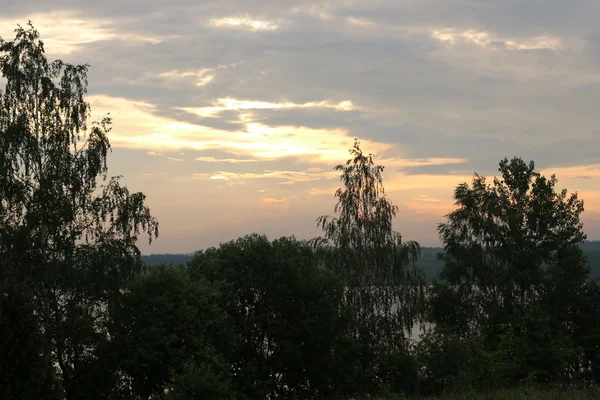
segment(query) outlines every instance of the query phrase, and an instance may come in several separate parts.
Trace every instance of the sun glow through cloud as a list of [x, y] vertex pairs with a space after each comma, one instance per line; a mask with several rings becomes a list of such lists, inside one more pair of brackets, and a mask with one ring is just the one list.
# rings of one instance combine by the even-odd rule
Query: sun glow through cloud
[[219, 171], [211, 174], [209, 173], [198, 173], [194, 174], [194, 179], [228, 180], [236, 180], [243, 181], [255, 179], [273, 179], [277, 180], [279, 184], [291, 184], [301, 182], [306, 182], [331, 179], [339, 177], [339, 172], [319, 172], [319, 173], [312, 171], [288, 171], [284, 170], [272, 171], [268, 170], [261, 173], [239, 173]]
[[178, 109], [202, 117], [215, 117], [221, 112], [225, 111], [240, 110], [264, 110], [287, 109], [316, 108], [320, 108], [333, 109], [341, 111], [351, 111], [355, 108], [352, 102], [347, 100], [338, 103], [334, 103], [326, 101], [311, 102], [300, 104], [289, 102], [276, 103], [252, 100], [241, 100], [227, 97], [229, 98], [220, 98], [215, 101], [212, 106], [206, 107], [181, 107]]
[[441, 201], [437, 198], [433, 196], [427, 195], [424, 194], [416, 197], [412, 197], [412, 200], [414, 200], [422, 202], [432, 202], [436, 203]]
[[459, 164], [468, 162], [468, 160], [464, 158], [440, 158], [418, 159], [387, 158], [382, 158], [377, 161], [389, 167], [406, 168], [412, 167], [433, 166], [445, 165], [454, 164]]
[[[345, 128], [325, 128], [319, 129], [300, 126], [273, 126], [255, 122], [247, 122], [243, 131], [227, 131], [193, 123], [184, 122], [156, 115], [156, 106], [143, 102], [136, 102], [121, 98], [113, 98], [105, 96], [89, 96], [93, 113], [97, 118], [109, 112], [115, 121], [112, 139], [115, 146], [144, 149], [155, 152], [184, 149], [201, 150], [219, 149], [235, 155], [241, 158], [276, 159], [284, 157], [297, 157], [310, 162], [334, 162], [345, 159], [348, 148], [352, 145], [353, 137]], [[262, 107], [278, 108], [277, 103], [254, 102], [231, 100], [217, 102], [219, 109], [251, 111]], [[350, 102], [333, 103], [323, 102], [312, 102], [303, 104], [285, 103], [280, 106], [285, 108], [304, 107], [323, 107], [344, 110], [352, 107]], [[365, 146], [375, 152], [390, 148], [390, 145], [364, 140]]]
[[174, 70], [166, 72], [159, 74], [160, 78], [171, 80], [185, 79], [190, 77], [195, 78], [196, 82], [196, 86], [205, 86], [211, 82], [216, 76], [215, 69], [209, 68], [196, 71], [184, 71]]
[[493, 35], [489, 32], [472, 29], [462, 30], [455, 28], [444, 28], [440, 29], [431, 29], [430, 36], [439, 41], [453, 45], [461, 43], [473, 44], [477, 46], [493, 48], [500, 47], [509, 49], [522, 50], [549, 49], [558, 50], [563, 47], [560, 39], [548, 36], [537, 36], [524, 39], [518, 39], [496, 36]]
[[243, 163], [256, 162], [259, 160], [253, 159], [236, 159], [232, 158], [220, 159], [213, 157], [198, 157], [194, 160], [198, 161], [210, 163]]
[[352, 17], [348, 17], [346, 20], [350, 25], [364, 27], [371, 27], [377, 25], [372, 21], [367, 19], [361, 18]]
[[15, 29], [19, 23], [26, 29], [24, 21], [32, 21], [39, 32], [48, 52], [55, 55], [67, 55], [90, 43], [112, 40], [119, 40], [131, 42], [150, 43], [158, 43], [175, 36], [146, 35], [124, 31], [117, 26], [112, 20], [86, 18], [75, 11], [66, 11], [28, 14], [19, 19], [5, 19], [0, 16], [0, 36], [6, 39], [13, 39]]
[[247, 16], [245, 17], [232, 17], [214, 18], [210, 20], [213, 26], [219, 27], [236, 28], [247, 29], [253, 31], [269, 31], [278, 29], [280, 27], [281, 21], [272, 21], [253, 19]]

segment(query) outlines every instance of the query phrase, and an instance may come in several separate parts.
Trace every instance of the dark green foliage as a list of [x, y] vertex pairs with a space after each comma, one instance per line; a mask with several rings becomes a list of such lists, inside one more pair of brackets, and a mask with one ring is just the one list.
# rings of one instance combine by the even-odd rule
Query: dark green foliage
[[[533, 162], [528, 164], [517, 158], [510, 161], [503, 159], [500, 164], [501, 179], [495, 178], [492, 185], [487, 184], [485, 178], [476, 174], [471, 187], [463, 183], [455, 191], [457, 209], [447, 216], [448, 222], [438, 226], [445, 250], [439, 257], [445, 263], [440, 282], [431, 289], [429, 316], [450, 343], [480, 343], [483, 351], [489, 359], [492, 376], [503, 386], [526, 381], [549, 382], [568, 382], [578, 376], [581, 356], [575, 330], [580, 302], [589, 269], [580, 245], [585, 238], [579, 217], [583, 210], [583, 204], [575, 194], [568, 196], [566, 190], [555, 192], [556, 177], [547, 179], [535, 171]], [[472, 381], [478, 386], [474, 375]]]
[[455, 191], [457, 210], [448, 215], [448, 222], [439, 226], [440, 235], [445, 246], [441, 256], [446, 264], [440, 278], [453, 287], [460, 288], [476, 307], [470, 315], [471, 327], [479, 326], [491, 329], [506, 323], [511, 323], [517, 309], [539, 298], [539, 288], [547, 275], [561, 274], [569, 264], [570, 274], [578, 282], [588, 271], [578, 246], [585, 238], [579, 218], [584, 205], [575, 194], [568, 197], [566, 190], [556, 194], [554, 188], [556, 181], [555, 176], [549, 180], [535, 172], [533, 162], [528, 165], [519, 159], [513, 159], [510, 163], [505, 159], [499, 164], [503, 179], [494, 179], [493, 185], [487, 185], [484, 177], [475, 176], [472, 187], [462, 183]]
[[192, 258], [192, 254], [153, 254], [149, 255], [142, 255], [141, 260], [145, 265], [149, 266], [153, 266], [161, 264], [184, 265]]
[[334, 364], [334, 345], [341, 329], [339, 310], [342, 293], [342, 286], [333, 274], [317, 267], [317, 259], [309, 246], [292, 238], [282, 238], [271, 242], [264, 236], [253, 234], [197, 253], [189, 264], [192, 273], [199, 278], [204, 278], [220, 287], [222, 295], [222, 305], [231, 317], [240, 342], [226, 353], [233, 366], [232, 373], [238, 388], [244, 398], [261, 399], [268, 395], [275, 395], [287, 398], [330, 398], [333, 388], [331, 368]]
[[[111, 310], [111, 318], [109, 329], [111, 340], [110, 352], [118, 355], [118, 368], [125, 387], [131, 387], [131, 394], [144, 399], [164, 393], [165, 388], [170, 389], [180, 398], [179, 392], [184, 389], [174, 388], [175, 382], [182, 382], [188, 391], [199, 392], [210, 390], [214, 398], [226, 398], [229, 371], [224, 362], [215, 351], [214, 344], [215, 340], [226, 340], [222, 337], [227, 323], [225, 314], [218, 308], [218, 293], [201, 281], [192, 282], [185, 268], [159, 265], [151, 268], [148, 276], [140, 276], [130, 283], [124, 296]], [[197, 379], [194, 385], [190, 386], [190, 379]]]
[[356, 387], [359, 392], [368, 392], [387, 385], [399, 387], [395, 382], [390, 382], [389, 359], [392, 355], [406, 354], [408, 343], [407, 338], [415, 322], [419, 321], [423, 306], [424, 278], [422, 271], [414, 266], [420, 254], [420, 245], [415, 242], [403, 242], [400, 234], [392, 229], [392, 223], [398, 209], [385, 196], [381, 173], [385, 167], [374, 164], [372, 155], [364, 155], [357, 140], [350, 152], [352, 157], [343, 165], [338, 165], [335, 169], [341, 172], [342, 187], [336, 191], [337, 203], [334, 210], [336, 217], [322, 216], [317, 221], [325, 236], [313, 240], [323, 259], [326, 267], [339, 275], [345, 284], [344, 306], [350, 317], [350, 328], [347, 339], [358, 352], [355, 373], [362, 374], [362, 387]]
[[[127, 281], [139, 271], [137, 239], [143, 230], [152, 237], [157, 235], [158, 224], [144, 204], [144, 194], [131, 192], [119, 184], [119, 178], [107, 178], [106, 159], [110, 146], [107, 136], [111, 122], [108, 117], [88, 128], [89, 105], [84, 98], [87, 88], [87, 65], [75, 66], [60, 61], [48, 62], [37, 31], [18, 27], [14, 41], [8, 42], [0, 39], [0, 70], [6, 81], [5, 91], [0, 92], [0, 258], [5, 281], [26, 289], [28, 307], [33, 307], [36, 328], [42, 337], [44, 345], [42, 359], [47, 358], [58, 367], [57, 377], [66, 398], [102, 398], [112, 379], [98, 353], [106, 341], [107, 306]], [[12, 296], [8, 291], [1, 296]]]
[[385, 390], [391, 393], [399, 393], [412, 395], [418, 393], [420, 388], [420, 382], [419, 371], [417, 361], [414, 356], [407, 351], [403, 352], [396, 351], [392, 353], [388, 353], [383, 357], [378, 374], [386, 386]]
[[583, 367], [586, 373], [585, 379], [600, 384], [600, 280], [595, 280], [588, 283], [584, 286], [577, 311], [577, 316], [575, 326], [575, 330], [576, 344], [583, 350], [583, 358], [579, 367]]
[[232, 391], [231, 383], [228, 376], [229, 371], [224, 366], [223, 360], [210, 353], [209, 358], [215, 359], [212, 363], [205, 360], [201, 363], [193, 362], [188, 362], [184, 367], [183, 372], [175, 376], [172, 385], [173, 389], [167, 393], [166, 398], [170, 400], [188, 400], [205, 399], [224, 400], [237, 398], [236, 394]]
[[479, 343], [474, 340], [464, 340], [449, 332], [445, 332], [439, 329], [427, 331], [415, 347], [415, 353], [419, 362], [421, 371], [421, 389], [423, 393], [430, 394], [447, 393], [474, 389], [481, 380], [479, 375], [483, 373], [481, 369], [481, 355]]
[[38, 322], [34, 314], [35, 309], [30, 298], [26, 295], [27, 291], [24, 286], [1, 284], [0, 289], [0, 358], [1, 362], [0, 385], [0, 398], [4, 399], [43, 398], [48, 399], [59, 398], [54, 386], [54, 373], [49, 354], [48, 345], [39, 330]]
[[[598, 388], [588, 387], [585, 388], [575, 387], [566, 388], [553, 385], [545, 386], [540, 386], [528, 385], [526, 386], [492, 392], [478, 393], [472, 391], [467, 393], [453, 394], [446, 394], [434, 397], [427, 397], [426, 400], [597, 400], [600, 396], [600, 391]], [[400, 400], [400, 398], [390, 398], [387, 400]]]

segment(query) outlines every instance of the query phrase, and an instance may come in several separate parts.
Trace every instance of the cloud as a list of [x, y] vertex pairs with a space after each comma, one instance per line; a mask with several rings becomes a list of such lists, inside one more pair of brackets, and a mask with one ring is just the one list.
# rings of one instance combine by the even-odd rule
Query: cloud
[[171, 174], [167, 172], [159, 172], [155, 173], [141, 173], [140, 175], [144, 177], [161, 177], [170, 176]]
[[18, 19], [14, 18], [0, 18], [0, 35], [6, 40], [12, 40], [14, 36], [13, 30], [20, 24], [26, 29], [25, 23], [30, 20], [34, 23], [34, 27], [38, 30], [48, 52], [54, 55], [68, 55], [92, 43], [111, 40], [144, 43], [158, 43], [176, 36], [165, 36], [122, 31], [110, 19], [98, 18], [90, 19], [73, 10], [63, 10], [44, 13], [27, 14]]
[[232, 28], [245, 29], [253, 31], [269, 31], [278, 29], [280, 27], [281, 21], [273, 21], [254, 19], [247, 16], [245, 17], [229, 17], [215, 18], [211, 19], [211, 23], [216, 27], [223, 28]]
[[290, 211], [291, 206], [293, 201], [298, 200], [298, 197], [294, 196], [284, 197], [280, 198], [270, 197], [261, 198], [260, 203], [260, 208], [266, 212], [266, 216], [270, 219], [278, 220], [284, 218]]
[[[198, 247], [211, 233], [197, 233], [202, 220], [193, 220], [188, 216], [199, 212], [196, 198], [220, 185], [221, 191], [203, 218], [213, 218], [217, 226], [231, 226], [227, 236], [260, 228], [273, 232], [314, 232], [312, 216], [329, 211], [338, 176], [331, 174], [334, 165], [345, 162], [354, 137], [361, 139], [364, 151], [376, 153], [376, 161], [386, 166], [383, 179], [387, 190], [407, 210], [400, 228], [422, 239], [436, 240], [435, 224], [452, 204], [451, 193], [459, 182], [470, 182], [474, 171], [493, 177], [501, 158], [517, 156], [534, 161], [545, 172], [557, 174], [560, 186], [586, 194], [586, 209], [596, 208], [600, 136], [600, 117], [596, 106], [600, 101], [600, 37], [597, 26], [600, 4], [595, 0], [573, 2], [493, 0], [482, 2], [429, 0], [401, 2], [390, 0], [357, 1], [333, 0], [319, 3], [311, 0], [204, 1], [171, 0], [168, 4], [153, 0], [131, 4], [122, 1], [86, 2], [33, 0], [3, 4], [0, 35], [10, 40], [17, 22], [25, 23], [29, 17], [40, 31], [50, 56], [74, 63], [89, 63], [90, 100], [95, 118], [110, 112], [115, 125], [110, 137], [114, 150], [110, 167], [156, 197], [153, 209], [165, 216], [164, 237], [179, 237], [171, 245]], [[174, 195], [185, 216], [173, 211], [173, 199], [166, 201], [144, 173], [152, 173], [168, 171]], [[273, 211], [262, 203], [259, 190], [267, 190], [271, 199], [297, 197], [287, 214], [279, 214], [276, 224], [268, 221]], [[227, 197], [248, 199], [248, 204], [234, 216], [226, 207]], [[197, 162], [170, 162], [182, 151]], [[281, 174], [287, 170], [307, 174], [288, 178]], [[598, 233], [592, 220], [585, 227]], [[423, 194], [440, 201], [424, 201]]]
[[513, 39], [506, 37], [502, 37], [494, 36], [489, 32], [472, 29], [462, 30], [454, 28], [445, 28], [440, 29], [433, 29], [430, 33], [433, 38], [449, 45], [455, 45], [463, 43], [493, 49], [537, 50], [542, 49], [561, 50], [563, 46], [560, 38], [545, 36], [539, 36], [522, 39]]
[[336, 192], [338, 188], [339, 187], [331, 187], [329, 188], [311, 188], [308, 193], [309, 195], [309, 199], [310, 197], [321, 196], [333, 196]]
[[[198, 124], [190, 123], [156, 115], [157, 106], [148, 103], [131, 101], [123, 98], [113, 98], [106, 96], [95, 95], [89, 97], [93, 113], [96, 117], [109, 113], [115, 119], [114, 133], [111, 138], [114, 145], [130, 148], [152, 149], [154, 152], [185, 149], [202, 150], [210, 149], [223, 150], [235, 155], [264, 159], [276, 159], [286, 157], [295, 157], [314, 162], [335, 161], [346, 158], [346, 149], [350, 147], [353, 139], [347, 129], [333, 129], [329, 128], [315, 129], [302, 126], [272, 126], [262, 123], [246, 121], [244, 130], [236, 131], [225, 131]], [[365, 140], [365, 144], [375, 151], [389, 148], [389, 145]], [[234, 107], [259, 107], [256, 103], [236, 102]], [[347, 103], [342, 103], [342, 107], [346, 107]]]
[[269, 179], [276, 180], [282, 184], [290, 184], [338, 178], [339, 172], [293, 171], [282, 170], [274, 171], [270, 171], [268, 170], [260, 173], [240, 173], [220, 171], [212, 173], [197, 173], [193, 175], [194, 179], [229, 180], [237, 180], [241, 181], [259, 179]]
[[376, 25], [374, 21], [367, 19], [352, 17], [347, 17], [346, 19], [347, 23], [354, 26], [365, 27], [371, 27]]
[[182, 79], [190, 77], [194, 78], [196, 81], [195, 85], [199, 87], [205, 86], [209, 84], [215, 77], [215, 69], [209, 68], [207, 69], [202, 69], [198, 71], [185, 71], [173, 70], [162, 73], [158, 75], [160, 79], [161, 78], [169, 80], [178, 79]]
[[[266, 110], [304, 108], [329, 108], [339, 110], [348, 111], [352, 110], [354, 106], [351, 101], [346, 100], [336, 104], [326, 101], [309, 102], [302, 104], [298, 104], [290, 102], [283, 102], [279, 103], [251, 100], [241, 100], [233, 98], [220, 98], [215, 101], [212, 106], [198, 108], [182, 107], [181, 110], [203, 117], [213, 117], [224, 111], [261, 110]], [[252, 114], [245, 114], [246, 118]]]
[[194, 160], [210, 163], [241, 163], [256, 162], [259, 160], [251, 159], [236, 159], [232, 158], [220, 159], [213, 157], [198, 157]]
[[585, 177], [585, 179], [600, 178], [600, 162], [599, 164], [577, 165], [561, 167], [559, 166], [550, 168], [546, 168], [540, 171], [543, 175], [549, 176], [555, 174], [559, 180], [567, 178], [578, 178]]
[[398, 173], [383, 182], [387, 192], [421, 189], [432, 189], [443, 190], [449, 193], [452, 193], [455, 187], [464, 182], [471, 183], [473, 175], [450, 175], [442, 174], [436, 175], [432, 174], [412, 175]]
[[272, 197], [264, 198], [261, 200], [264, 204], [273, 205], [288, 205], [291, 199], [292, 200], [297, 200], [298, 198], [299, 197], [291, 196], [293, 197], [275, 198]]
[[468, 162], [468, 160], [463, 158], [440, 158], [418, 159], [411, 159], [389, 158], [384, 158], [377, 160], [377, 163], [390, 167], [395, 167], [401, 169], [418, 167], [429, 166], [436, 166], [454, 164], [459, 164]]
[[26, 29], [25, 22], [29, 20], [35, 21], [35, 26], [42, 35], [43, 40], [51, 54], [57, 54], [62, 55], [71, 53], [79, 46], [96, 41], [105, 40], [111, 38], [114, 33], [109, 24], [104, 21], [98, 20], [85, 20], [77, 16], [76, 12], [56, 12], [45, 14], [31, 14], [22, 19], [0, 19], [0, 25], [3, 29], [0, 34], [5, 40], [12, 40], [14, 37], [13, 31], [19, 23]]
[[330, 12], [331, 8], [330, 3], [323, 3], [319, 5], [315, 4], [309, 4], [292, 7], [290, 11], [291, 15], [297, 14], [301, 14], [307, 15], [318, 18], [322, 20], [327, 21], [331, 20], [335, 18]]
[[412, 197], [412, 200], [423, 202], [432, 202], [436, 203], [440, 201], [438, 198], [428, 195], [424, 194], [416, 197]]

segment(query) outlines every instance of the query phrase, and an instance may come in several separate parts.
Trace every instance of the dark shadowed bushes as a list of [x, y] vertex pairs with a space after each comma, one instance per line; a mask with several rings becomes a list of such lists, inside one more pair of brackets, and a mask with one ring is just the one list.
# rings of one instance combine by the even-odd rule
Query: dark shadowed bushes
[[171, 397], [184, 398], [185, 393], [210, 393], [210, 399], [228, 398], [230, 394], [229, 381], [229, 368], [216, 348], [224, 341], [229, 343], [227, 315], [219, 308], [219, 293], [200, 280], [192, 280], [188, 271], [181, 266], [171, 267], [163, 264], [150, 268], [148, 275], [141, 275], [129, 284], [121, 300], [111, 310], [110, 334], [112, 338], [110, 352], [117, 355], [117, 371], [122, 380], [121, 396], [147, 399], [151, 396], [158, 396], [167, 389], [171, 392]]
[[253, 234], [197, 253], [189, 264], [190, 272], [198, 279], [206, 279], [221, 290], [220, 305], [230, 316], [238, 343], [225, 352], [232, 367], [231, 373], [237, 389], [244, 398], [261, 399], [268, 395], [289, 398], [330, 398], [339, 388], [335, 383], [337, 341], [344, 328], [343, 320], [340, 316], [340, 305], [343, 289], [339, 280], [331, 273], [318, 267], [314, 251], [307, 245], [292, 238], [281, 238], [271, 242], [264, 236]]

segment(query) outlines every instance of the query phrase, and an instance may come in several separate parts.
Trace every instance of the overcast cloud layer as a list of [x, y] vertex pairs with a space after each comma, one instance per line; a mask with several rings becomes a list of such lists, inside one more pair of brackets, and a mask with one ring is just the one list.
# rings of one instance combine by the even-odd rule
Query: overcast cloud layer
[[10, 39], [17, 24], [31, 20], [41, 34], [49, 56], [73, 63], [90, 63], [90, 102], [96, 118], [109, 111], [114, 120], [110, 173], [123, 175], [130, 189], [143, 191], [161, 224], [161, 235], [152, 247], [143, 246], [143, 252], [189, 252], [252, 232], [308, 238], [320, 234], [315, 225], [316, 216], [334, 211], [333, 192], [340, 182], [332, 167], [348, 158], [347, 150], [356, 136], [386, 169], [384, 180], [388, 195], [401, 209], [395, 225], [404, 237], [430, 246], [439, 244], [435, 227], [452, 208], [452, 190], [459, 182], [470, 181], [473, 173], [495, 175], [500, 158], [518, 156], [533, 161], [546, 174], [556, 173], [560, 186], [579, 193], [586, 203], [585, 229], [590, 239], [600, 239], [600, 49], [600, 3], [596, 0], [438, 0], [302, 1], [272, 0], [168, 1], [1, 1], [0, 36]]

